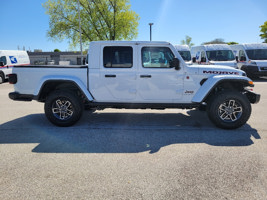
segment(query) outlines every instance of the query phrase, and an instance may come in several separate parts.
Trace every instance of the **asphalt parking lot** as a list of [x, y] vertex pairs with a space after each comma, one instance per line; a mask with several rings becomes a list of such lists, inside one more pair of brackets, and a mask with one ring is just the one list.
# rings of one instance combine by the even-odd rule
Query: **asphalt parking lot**
[[261, 94], [261, 100], [259, 104], [252, 105], [252, 116], [246, 125], [236, 130], [224, 130], [216, 128], [208, 119], [205, 112], [194, 110], [179, 110], [175, 109], [161, 110], [123, 110], [107, 109], [95, 112], [85, 111], [83, 117], [75, 126], [64, 128], [54, 126], [47, 121], [43, 109], [43, 104], [36, 102], [18, 102], [8, 99], [8, 93], [13, 91], [13, 86], [6, 83], [0, 85], [0, 181], [0, 199], [106, 199], [176, 199], [222, 199], [267, 200], [267, 79], [256, 80], [254, 91]]

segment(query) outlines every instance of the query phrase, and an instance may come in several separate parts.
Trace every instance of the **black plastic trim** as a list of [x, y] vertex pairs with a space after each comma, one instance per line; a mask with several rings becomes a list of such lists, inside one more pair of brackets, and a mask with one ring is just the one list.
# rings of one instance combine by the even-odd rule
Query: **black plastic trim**
[[16, 84], [17, 82], [17, 74], [9, 74], [8, 76], [8, 80], [10, 84]]
[[248, 89], [245, 93], [250, 102], [250, 103], [255, 104], [257, 104], [260, 100], [260, 94], [257, 94], [251, 91], [248, 91]]
[[265, 76], [267, 75], [267, 71], [266, 70], [264, 71], [259, 71], [259, 67], [254, 65], [244, 65], [241, 67], [241, 71], [242, 70], [246, 72], [248, 76], [251, 75], [260, 75]]
[[233, 79], [223, 79], [219, 81], [209, 90], [209, 91], [205, 96], [202, 101], [202, 102], [205, 101], [205, 100], [210, 94], [214, 89], [215, 88], [219, 85], [224, 82], [228, 83], [233, 82], [239, 82], [244, 84], [244, 88], [245, 87], [249, 86], [254, 87], [254, 85], [250, 85], [247, 80]]
[[[84, 92], [75, 81], [69, 80], [46, 80], [42, 85], [37, 96], [34, 99], [38, 101], [40, 101], [41, 95], [45, 85], [51, 83], [69, 83], [73, 84], [81, 91], [83, 95], [87, 98], [85, 94], [84, 93]], [[92, 97], [93, 99], [92, 93], [91, 95], [90, 91], [88, 91]]]
[[190, 109], [194, 108], [199, 107], [200, 104], [198, 103], [182, 103], [184, 104], [178, 103], [120, 103], [102, 102], [90, 102], [87, 104], [91, 107], [102, 108], [117, 108], [136, 109], [148, 109], [146, 108], [156, 109], [175, 108]]
[[9, 98], [16, 101], [32, 101], [34, 99], [34, 95], [22, 94], [21, 94], [17, 92], [13, 92], [9, 93]]

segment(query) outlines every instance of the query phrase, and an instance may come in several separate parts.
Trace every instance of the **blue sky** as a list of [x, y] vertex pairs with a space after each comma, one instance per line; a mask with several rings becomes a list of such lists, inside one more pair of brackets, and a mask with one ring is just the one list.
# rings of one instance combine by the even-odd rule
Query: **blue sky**
[[[263, 24], [267, 19], [267, 0], [220, 0], [222, 1], [211, 0], [130, 0], [132, 10], [139, 14], [140, 18], [138, 30], [139, 34], [135, 40], [149, 40], [149, 27], [148, 23], [153, 22], [152, 33], [152, 39], [156, 41], [168, 41], [174, 44], [180, 44], [181, 40], [187, 35], [192, 37], [192, 42], [196, 45], [218, 38], [223, 38], [226, 42], [233, 41], [240, 43], [253, 43], [262, 42], [259, 36], [260, 32], [259, 26]], [[67, 41], [61, 42], [52, 42], [47, 38], [46, 33], [49, 28], [49, 18], [46, 14], [42, 4], [46, 0], [1, 0], [0, 37], [0, 49], [16, 49], [25, 47], [26, 50], [42, 49], [44, 51], [53, 51], [56, 47], [62, 51], [69, 50], [69, 46]]]

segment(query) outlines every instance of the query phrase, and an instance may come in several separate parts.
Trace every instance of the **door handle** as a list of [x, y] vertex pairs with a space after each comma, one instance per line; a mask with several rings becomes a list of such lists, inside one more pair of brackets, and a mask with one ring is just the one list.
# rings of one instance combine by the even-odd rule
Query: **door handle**
[[116, 76], [117, 75], [107, 74], [104, 76], [107, 78], [115, 78]]
[[140, 78], [151, 78], [153, 76], [149, 75], [140, 75]]

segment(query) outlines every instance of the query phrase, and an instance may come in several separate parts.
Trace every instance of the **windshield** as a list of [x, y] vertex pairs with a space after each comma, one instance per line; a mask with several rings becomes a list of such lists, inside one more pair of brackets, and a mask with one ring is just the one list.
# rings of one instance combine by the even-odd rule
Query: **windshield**
[[182, 57], [184, 61], [191, 61], [191, 56], [190, 51], [178, 51], [181, 56]]
[[214, 51], [208, 51], [206, 52], [208, 60], [213, 61], [230, 61], [235, 60], [235, 58], [233, 52], [230, 50], [218, 50]]
[[246, 50], [246, 52], [248, 56], [249, 59], [254, 60], [267, 60], [267, 49], [255, 49], [251, 50]]

